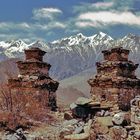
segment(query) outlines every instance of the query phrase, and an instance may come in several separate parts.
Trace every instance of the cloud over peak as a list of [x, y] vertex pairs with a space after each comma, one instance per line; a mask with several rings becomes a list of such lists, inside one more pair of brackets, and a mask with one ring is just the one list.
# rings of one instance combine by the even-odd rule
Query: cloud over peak
[[51, 8], [46, 8], [34, 9], [33, 12], [33, 18], [37, 20], [44, 19], [52, 19], [58, 15], [63, 13], [62, 12], [60, 9], [56, 8], [53, 8], [49, 7]]
[[[8, 17], [12, 19], [5, 20], [6, 18], [5, 16], [3, 21], [1, 18], [0, 27], [0, 39], [19, 38], [34, 40], [38, 38], [41, 38], [45, 40], [52, 40], [71, 35], [80, 32], [84, 34], [91, 35], [91, 34], [99, 31], [108, 32], [115, 36], [120, 36], [130, 32], [135, 33], [135, 32], [139, 34], [140, 24], [140, 0], [93, 0], [89, 1], [81, 0], [71, 2], [53, 2], [53, 0], [46, 4], [38, 2], [40, 4], [34, 6], [34, 4], [30, 4], [26, 5], [27, 11], [23, 10], [24, 12], [15, 17], [20, 20], [13, 19], [15, 18], [9, 14]], [[28, 14], [25, 17], [24, 14]], [[23, 14], [21, 17], [20, 15]]]
[[119, 24], [136, 25], [140, 25], [140, 16], [136, 16], [136, 15], [130, 12], [124, 12], [108, 11], [102, 11], [98, 12], [88, 12], [80, 14], [79, 16], [76, 24], [82, 27], [91, 26], [96, 27], [96, 26], [109, 24], [110, 25]]
[[92, 5], [92, 6], [97, 8], [104, 7], [109, 7], [113, 6], [114, 3], [112, 2], [98, 2], [93, 4]]

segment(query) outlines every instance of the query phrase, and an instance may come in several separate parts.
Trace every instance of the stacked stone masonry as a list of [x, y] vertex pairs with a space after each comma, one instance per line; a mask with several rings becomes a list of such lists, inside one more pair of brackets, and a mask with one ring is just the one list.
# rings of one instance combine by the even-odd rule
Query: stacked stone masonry
[[91, 87], [91, 92], [92, 96], [96, 97], [97, 100], [101, 102], [110, 102], [110, 105], [111, 103], [113, 109], [116, 110], [120, 109], [125, 111], [130, 109], [130, 102], [136, 95], [140, 95], [140, 79], [137, 78], [135, 74], [135, 70], [138, 68], [138, 64], [134, 64], [132, 61], [128, 60], [129, 50], [125, 49], [124, 49], [121, 47], [117, 47], [109, 50], [102, 51], [102, 52], [104, 56], [104, 60], [101, 62], [97, 62], [96, 65], [97, 69], [97, 73], [94, 78], [88, 80], [88, 82]]
[[56, 104], [56, 95], [55, 93], [58, 87], [59, 83], [51, 78], [49, 75], [49, 70], [51, 66], [51, 65], [45, 62], [43, 62], [43, 56], [44, 56], [46, 52], [39, 49], [40, 48], [33, 47], [25, 51], [26, 59], [25, 61], [19, 61], [18, 60], [17, 65], [19, 69], [19, 73], [20, 73], [17, 78], [13, 78], [8, 80], [8, 84], [11, 89], [12, 93], [15, 94], [19, 93], [26, 94], [31, 94], [36, 98], [36, 102], [39, 102], [40, 104], [44, 103], [46, 108], [50, 108], [52, 110], [56, 110], [57, 105]]
[[140, 96], [136, 96], [135, 98], [131, 100], [131, 125], [136, 128], [137, 131], [140, 131]]

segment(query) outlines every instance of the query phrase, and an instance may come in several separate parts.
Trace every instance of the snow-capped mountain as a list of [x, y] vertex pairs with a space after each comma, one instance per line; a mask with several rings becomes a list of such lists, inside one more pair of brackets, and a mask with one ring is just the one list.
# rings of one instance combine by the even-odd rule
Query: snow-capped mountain
[[101, 32], [99, 33], [89, 37], [87, 37], [81, 34], [81, 33], [70, 37], [48, 43], [48, 45], [51, 49], [47, 56], [47, 61], [49, 61], [49, 63], [53, 64], [53, 68], [51, 70], [52, 75], [55, 75], [57, 78], [62, 79], [69, 77], [78, 73], [86, 69], [91, 68], [95, 66], [95, 62], [99, 59], [102, 48], [106, 48], [108, 43], [110, 43], [114, 40], [111, 37]]
[[80, 33], [76, 35], [60, 39], [61, 40], [56, 40], [52, 42], [46, 43], [39, 41], [28, 44], [24, 43], [22, 40], [12, 41], [1, 41], [0, 44], [0, 60], [4, 60], [7, 58], [12, 58], [23, 57], [24, 48], [25, 49], [27, 49], [33, 46], [38, 47], [48, 52], [45, 56], [44, 60], [48, 62], [52, 65], [51, 71], [51, 75], [59, 79], [64, 79], [71, 76], [79, 73], [88, 69], [94, 69], [95, 67], [95, 62], [101, 60], [102, 58], [101, 51], [108, 48], [116, 46], [121, 46], [129, 49], [132, 51], [131, 56], [134, 60], [138, 62], [140, 59], [140, 36], [138, 36], [130, 34], [120, 39], [116, 40], [115, 40], [105, 33], [99, 32], [99, 33], [89, 37], [87, 37]]
[[140, 61], [140, 36], [132, 34], [129, 34], [120, 39], [116, 40], [115, 39], [113, 43], [108, 45], [109, 46], [111, 47], [116, 46], [120, 46], [122, 47], [130, 50], [130, 56], [129, 54], [130, 59], [132, 59], [135, 63], [139, 63]]
[[0, 52], [1, 50], [0, 59], [2, 60], [6, 58], [15, 58], [21, 56], [25, 48], [26, 50], [28, 47], [28, 45], [21, 40], [15, 40], [17, 41], [12, 40], [10, 41], [1, 41], [0, 44]]
[[70, 48], [74, 46], [77, 47], [85, 47], [87, 45], [95, 46], [101, 44], [105, 44], [114, 39], [111, 38], [111, 37], [106, 34], [102, 32], [99, 32], [99, 33], [89, 37], [84, 36], [82, 33], [76, 34], [78, 35], [71, 36], [67, 38], [62, 38], [64, 39], [54, 41], [50, 43], [47, 44], [52, 48], [58, 47], [61, 48], [59, 47], [64, 47], [64, 48], [72, 50]]

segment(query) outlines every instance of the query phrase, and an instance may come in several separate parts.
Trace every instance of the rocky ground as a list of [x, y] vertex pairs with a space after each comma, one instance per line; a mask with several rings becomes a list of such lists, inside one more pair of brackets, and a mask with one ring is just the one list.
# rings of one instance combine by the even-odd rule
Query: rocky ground
[[114, 114], [114, 117], [110, 116], [96, 116], [92, 119], [88, 119], [86, 122], [79, 119], [70, 118], [70, 117], [64, 119], [64, 113], [53, 114], [58, 118], [58, 120], [53, 122], [54, 123], [47, 123], [41, 124], [37, 127], [34, 127], [29, 130], [24, 130], [21, 128], [17, 129], [15, 132], [11, 133], [7, 133], [1, 132], [1, 140], [132, 140], [133, 137], [134, 139], [135, 140], [139, 140], [140, 138], [140, 132], [135, 130], [135, 129], [132, 125], [131, 127], [129, 122], [123, 125], [124, 121], [129, 121], [124, 117], [128, 113], [124, 112], [125, 113], [120, 112], [115, 116]]
[[[131, 110], [126, 112], [121, 110], [113, 111], [115, 112], [102, 110], [96, 112], [93, 116], [89, 116], [85, 118], [76, 117], [73, 113], [72, 108], [71, 110], [67, 109], [60, 110], [56, 112], [49, 112], [52, 117], [54, 118], [45, 122], [34, 122], [34, 125], [29, 129], [25, 129], [21, 127], [18, 128], [14, 130], [6, 131], [1, 131], [0, 135], [1, 139], [2, 140], [140, 140], [140, 128], [139, 123], [140, 125], [140, 111], [139, 107], [140, 97], [138, 96], [131, 101]], [[90, 101], [89, 98], [86, 102], [84, 99], [85, 103]], [[83, 104], [83, 101], [78, 103]], [[70, 108], [72, 107], [74, 106], [70, 106]]]

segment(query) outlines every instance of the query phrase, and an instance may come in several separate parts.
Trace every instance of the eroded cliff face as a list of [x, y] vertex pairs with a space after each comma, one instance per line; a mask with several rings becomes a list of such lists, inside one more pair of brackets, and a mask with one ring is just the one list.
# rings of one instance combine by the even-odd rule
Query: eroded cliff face
[[96, 63], [97, 69], [97, 73], [93, 79], [89, 79], [88, 82], [91, 87], [91, 95], [96, 97], [99, 101], [104, 102], [110, 102], [111, 105], [112, 103], [112, 108], [116, 110], [120, 109], [123, 110], [129, 110], [130, 108], [130, 102], [135, 96], [140, 94], [140, 79], [137, 78], [135, 74], [135, 70], [137, 69], [138, 65], [139, 64], [134, 64], [133, 62], [128, 60], [129, 50], [124, 49], [120, 47], [115, 47], [117, 48], [112, 48], [111, 50], [107, 50], [103, 51], [102, 52], [104, 56], [104, 61]]

